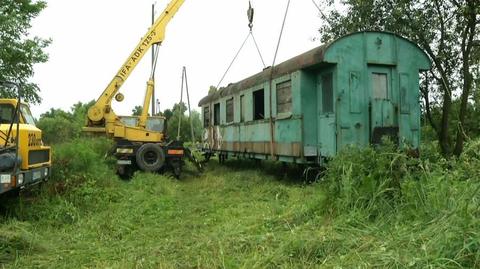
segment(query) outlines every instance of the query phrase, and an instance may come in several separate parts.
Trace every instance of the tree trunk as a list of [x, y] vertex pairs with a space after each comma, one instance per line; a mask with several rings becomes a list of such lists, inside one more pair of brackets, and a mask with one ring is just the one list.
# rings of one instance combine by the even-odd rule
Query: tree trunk
[[453, 153], [457, 156], [460, 156], [463, 151], [465, 138], [465, 131], [464, 124], [467, 111], [468, 99], [470, 95], [472, 84], [473, 77], [470, 71], [470, 58], [474, 40], [476, 23], [475, 2], [476, 0], [471, 0], [467, 2], [466, 14], [465, 15], [466, 23], [462, 38], [461, 48], [463, 61], [462, 72], [463, 79], [463, 83], [459, 116], [459, 122], [456, 141], [455, 148]]
[[442, 110], [442, 117], [440, 125], [439, 140], [439, 144], [443, 155], [450, 155], [451, 151], [450, 141], [449, 136], [448, 130], [449, 126], [449, 116], [451, 111], [451, 107], [452, 103], [450, 91], [446, 89], [444, 91], [444, 100]]

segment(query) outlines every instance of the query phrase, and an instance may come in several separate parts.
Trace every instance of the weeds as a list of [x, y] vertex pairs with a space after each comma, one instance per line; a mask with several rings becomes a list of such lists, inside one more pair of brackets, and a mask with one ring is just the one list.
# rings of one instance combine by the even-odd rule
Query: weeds
[[228, 161], [223, 167], [211, 161], [203, 174], [196, 173], [193, 167], [187, 166], [186, 177], [180, 181], [165, 175], [137, 173], [131, 181], [121, 181], [113, 174], [112, 161], [103, 157], [109, 146], [107, 142], [84, 139], [54, 147], [54, 177], [50, 183], [32, 197], [23, 197], [4, 206], [12, 208], [1, 221], [0, 238], [0, 264], [5, 268], [299, 268], [478, 268], [480, 264], [480, 195], [478, 142], [470, 142], [466, 147], [466, 154], [459, 159], [445, 161], [430, 144], [421, 149], [421, 158], [411, 158], [389, 146], [375, 149], [349, 149], [330, 162], [322, 182], [306, 185], [300, 180], [286, 179], [277, 164], [264, 164], [260, 170], [249, 162]]

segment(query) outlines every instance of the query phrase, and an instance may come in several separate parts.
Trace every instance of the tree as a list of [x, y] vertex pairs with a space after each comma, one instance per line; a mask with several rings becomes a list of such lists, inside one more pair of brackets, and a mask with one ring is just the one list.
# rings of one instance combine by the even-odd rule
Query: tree
[[[179, 122], [181, 123], [180, 140], [192, 142], [191, 135], [191, 128], [190, 121], [189, 117], [185, 114], [188, 109], [184, 102], [183, 103], [175, 104], [172, 110], [168, 109], [163, 112], [163, 114], [167, 120], [167, 134], [170, 139], [176, 139], [178, 134], [178, 128]], [[192, 111], [191, 117], [195, 139], [197, 142], [201, 140], [202, 130], [202, 125], [200, 113], [196, 111]]]
[[[48, 58], [47, 54], [42, 50], [49, 45], [50, 41], [37, 37], [28, 37], [28, 31], [31, 27], [31, 20], [39, 15], [39, 14], [46, 6], [46, 2], [42, 1], [26, 0], [17, 1], [11, 0], [4, 0], [0, 5], [0, 80], [7, 81], [13, 81], [18, 83], [23, 87], [22, 97], [26, 102], [35, 103], [40, 103], [41, 99], [38, 93], [40, 90], [37, 84], [28, 81], [34, 74], [33, 68], [34, 64], [46, 62]], [[16, 97], [16, 89], [6, 88], [0, 90], [1, 95], [7, 97]]]
[[42, 114], [37, 124], [42, 131], [43, 139], [46, 143], [51, 144], [66, 142], [79, 137], [82, 135], [82, 127], [84, 126], [87, 112], [89, 108], [95, 104], [94, 99], [88, 103], [84, 103], [78, 102], [72, 106], [69, 112], [59, 109], [52, 108], [46, 113]]
[[[343, 0], [343, 4], [346, 8], [346, 12], [330, 11], [325, 17], [329, 24], [321, 26], [322, 41], [328, 41], [353, 31], [370, 30], [382, 30], [394, 32], [406, 37], [418, 44], [426, 52], [433, 62], [434, 66], [425, 79], [433, 78], [433, 83], [428, 83], [421, 90], [427, 116], [432, 127], [436, 132], [442, 152], [446, 155], [453, 153], [459, 156], [463, 150], [464, 141], [467, 134], [465, 125], [468, 112], [469, 101], [478, 96], [476, 84], [480, 74], [474, 70], [479, 68], [480, 63], [475, 56], [479, 54], [476, 45], [480, 39], [480, 0], [387, 0], [383, 1], [369, 0]], [[432, 106], [437, 106], [441, 108], [441, 115], [437, 122], [431, 114]], [[452, 111], [452, 104], [456, 97], [460, 100], [458, 112]], [[453, 136], [450, 131], [453, 116], [457, 124]], [[326, 5], [333, 5], [333, 1], [327, 1]]]
[[132, 116], [139, 116], [141, 115], [143, 111], [143, 107], [142, 106], [138, 106], [138, 105], [133, 108], [135, 109], [132, 109]]

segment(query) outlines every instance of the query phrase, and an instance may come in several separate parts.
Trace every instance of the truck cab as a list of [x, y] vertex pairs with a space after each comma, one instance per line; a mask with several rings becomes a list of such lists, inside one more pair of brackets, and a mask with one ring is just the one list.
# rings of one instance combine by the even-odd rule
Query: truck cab
[[43, 144], [42, 137], [42, 131], [36, 127], [34, 118], [31, 113], [28, 105], [21, 103], [17, 113], [18, 99], [0, 99], [0, 195], [11, 190], [17, 190], [25, 188], [47, 180], [51, 173], [51, 148]]

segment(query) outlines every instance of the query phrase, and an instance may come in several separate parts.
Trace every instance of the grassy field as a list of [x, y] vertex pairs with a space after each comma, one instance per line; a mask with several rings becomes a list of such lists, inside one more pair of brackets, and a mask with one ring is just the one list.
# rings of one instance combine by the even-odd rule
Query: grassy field
[[204, 173], [200, 174], [189, 168], [181, 181], [168, 176], [138, 173], [131, 181], [120, 181], [111, 171], [111, 160], [101, 161], [104, 147], [93, 141], [79, 141], [56, 147], [54, 152], [56, 165], [54, 179], [39, 191], [13, 199], [4, 199], [0, 230], [0, 262], [2, 268], [321, 268], [480, 268], [480, 244], [479, 143], [471, 143], [463, 160], [447, 161], [425, 148], [426, 157], [412, 160], [400, 153], [389, 150], [349, 150], [331, 163], [322, 183], [305, 184], [292, 170], [289, 176], [282, 175], [278, 165], [232, 161], [223, 166], [212, 160]]

